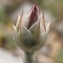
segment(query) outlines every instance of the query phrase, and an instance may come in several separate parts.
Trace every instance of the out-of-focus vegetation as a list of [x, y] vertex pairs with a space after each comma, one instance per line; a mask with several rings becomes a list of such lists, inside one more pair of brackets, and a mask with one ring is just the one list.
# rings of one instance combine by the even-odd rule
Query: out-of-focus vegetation
[[9, 22], [9, 18], [5, 15], [4, 9], [3, 11], [0, 11], [0, 23], [8, 24], [7, 23]]
[[59, 19], [57, 18], [62, 19], [63, 15], [63, 0], [37, 0], [38, 3], [41, 8], [48, 10], [52, 12], [53, 17], [55, 17], [55, 19]]
[[63, 49], [60, 49], [60, 50], [56, 58], [57, 63], [63, 63]]

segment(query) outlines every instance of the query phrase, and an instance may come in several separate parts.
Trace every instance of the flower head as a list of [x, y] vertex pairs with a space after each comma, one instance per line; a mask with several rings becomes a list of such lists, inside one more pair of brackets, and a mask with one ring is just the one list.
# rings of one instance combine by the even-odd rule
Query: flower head
[[[46, 37], [49, 29], [49, 25], [50, 25], [50, 23], [48, 24], [47, 25], [45, 24], [45, 19], [44, 19], [44, 12], [43, 15], [41, 16], [41, 18], [39, 17], [40, 16], [39, 8], [36, 5], [33, 6], [30, 12], [28, 15], [26, 15], [26, 18], [24, 18], [24, 14], [23, 14], [23, 11], [22, 13], [21, 16], [18, 16], [18, 20], [16, 26], [13, 26], [14, 33], [16, 34], [14, 35], [15, 40], [18, 46], [20, 46], [23, 50], [30, 52], [30, 51], [34, 51], [40, 49], [44, 44], [45, 43]], [[40, 19], [39, 19], [40, 18]], [[42, 19], [41, 18], [42, 18]]]

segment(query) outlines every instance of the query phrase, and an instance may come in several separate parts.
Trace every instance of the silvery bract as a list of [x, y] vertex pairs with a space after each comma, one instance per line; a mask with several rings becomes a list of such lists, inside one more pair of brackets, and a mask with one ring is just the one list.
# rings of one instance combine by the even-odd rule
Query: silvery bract
[[30, 52], [35, 51], [41, 48], [44, 44], [46, 40], [46, 38], [49, 28], [50, 23], [49, 22], [46, 26], [44, 18], [44, 12], [42, 17], [41, 15], [40, 17], [40, 12], [38, 7], [35, 5], [34, 5], [30, 11], [28, 15], [24, 15], [24, 13], [23, 11], [20, 17], [18, 14], [18, 18], [16, 26], [13, 25], [14, 35], [15, 42], [16, 42], [19, 47], [21, 47], [21, 49], [23, 49], [25, 51]]

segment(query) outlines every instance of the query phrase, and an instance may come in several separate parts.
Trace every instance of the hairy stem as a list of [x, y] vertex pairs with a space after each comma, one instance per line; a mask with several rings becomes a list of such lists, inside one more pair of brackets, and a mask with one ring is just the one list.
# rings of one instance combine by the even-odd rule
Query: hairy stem
[[26, 63], [32, 63], [32, 58], [31, 58], [33, 53], [26, 52]]

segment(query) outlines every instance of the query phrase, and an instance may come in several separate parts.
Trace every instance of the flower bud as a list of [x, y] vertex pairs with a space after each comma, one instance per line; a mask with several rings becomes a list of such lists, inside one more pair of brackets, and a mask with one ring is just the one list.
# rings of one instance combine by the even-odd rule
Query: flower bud
[[[44, 14], [43, 12], [43, 16], [41, 16], [40, 20], [39, 17], [40, 16], [39, 13], [39, 8], [35, 5], [34, 5], [31, 10], [30, 13], [26, 16], [25, 14], [26, 18], [24, 18], [24, 16], [21, 15], [21, 16], [18, 20], [16, 27], [15, 26], [13, 26], [14, 29], [17, 33], [13, 34], [16, 36], [14, 36], [16, 44], [22, 49], [25, 51], [30, 52], [37, 50], [39, 50], [44, 44], [46, 40], [47, 34], [49, 29], [49, 25], [51, 24], [47, 24], [47, 26], [45, 23]], [[17, 31], [16, 30], [17, 27], [18, 33]], [[42, 19], [41, 20], [41, 18], [42, 18]], [[22, 18], [22, 17], [23, 17], [23, 18]]]
[[29, 21], [28, 30], [35, 22], [39, 21], [38, 20], [39, 8], [35, 5], [34, 5], [31, 10], [29, 16]]

